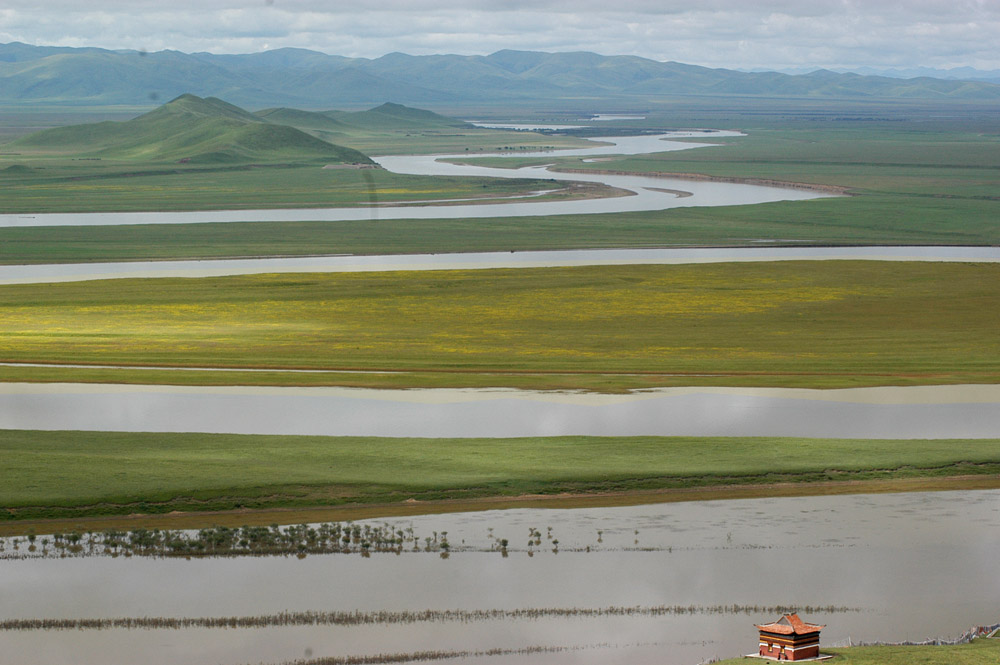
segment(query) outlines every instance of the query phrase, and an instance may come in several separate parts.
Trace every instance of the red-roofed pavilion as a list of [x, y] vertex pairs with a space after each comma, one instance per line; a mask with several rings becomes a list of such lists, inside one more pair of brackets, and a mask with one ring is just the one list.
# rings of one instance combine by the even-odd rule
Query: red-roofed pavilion
[[807, 623], [801, 620], [796, 613], [783, 615], [778, 621], [768, 624], [755, 626], [760, 630], [759, 647], [759, 656], [777, 660], [799, 661], [819, 657], [819, 638], [820, 630], [826, 626]]

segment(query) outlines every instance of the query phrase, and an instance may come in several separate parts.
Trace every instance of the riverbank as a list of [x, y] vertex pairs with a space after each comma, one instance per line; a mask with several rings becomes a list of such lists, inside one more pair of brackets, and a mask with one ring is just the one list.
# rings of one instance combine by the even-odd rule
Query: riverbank
[[[802, 190], [838, 196], [853, 196], [852, 190], [847, 187], [814, 183], [796, 182], [768, 178], [750, 177], [721, 176], [696, 173], [674, 172], [658, 172], [641, 174], [648, 177], [706, 182], [713, 182], [737, 184], [741, 184]], [[633, 176], [638, 174], [633, 172], [607, 169], [585, 169], [554, 166], [549, 168], [551, 172], [578, 174], [596, 174], [616, 176]], [[677, 190], [659, 190], [671, 193], [690, 196], [690, 193]]]
[[[497, 205], [526, 200], [539, 201], [562, 201], [589, 200], [630, 196], [634, 196], [636, 192], [595, 182], [582, 182], [562, 181], [563, 187], [511, 194], [495, 194], [491, 193], [473, 194], [465, 198], [420, 200], [410, 200], [368, 203], [369, 206], [381, 208], [394, 208], [406, 206], [448, 206], [461, 205], [471, 202], [484, 205]], [[659, 190], [670, 193], [678, 193], [671, 190]], [[551, 186], [550, 182], [545, 182], [545, 186]], [[681, 193], [687, 196], [691, 193]]]
[[169, 530], [205, 528], [307, 524], [517, 509], [575, 509], [602, 508], [696, 501], [879, 494], [886, 493], [968, 491], [1000, 489], [1000, 473], [989, 475], [967, 475], [822, 482], [788, 482], [757, 485], [738, 485], [613, 492], [538, 494], [482, 497], [473, 499], [407, 500], [389, 503], [360, 503], [330, 506], [219, 510], [188, 512], [176, 510], [164, 514], [132, 513], [126, 515], [36, 519], [0, 523], [0, 537], [112, 530], [154, 529]]
[[314, 522], [525, 507], [567, 508], [749, 498], [1000, 488], [1000, 440], [865, 440], [778, 438], [624, 437], [540, 437], [521, 439], [384, 439], [365, 437], [326, 437], [98, 432], [6, 431], [0, 439], [0, 475], [11, 480], [0, 489], [0, 535], [111, 528], [195, 528], [200, 526]]

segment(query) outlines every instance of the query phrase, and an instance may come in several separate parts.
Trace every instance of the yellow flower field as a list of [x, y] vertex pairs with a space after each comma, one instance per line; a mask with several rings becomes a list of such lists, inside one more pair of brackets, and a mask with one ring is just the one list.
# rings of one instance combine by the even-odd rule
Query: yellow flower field
[[781, 375], [837, 376], [864, 383], [993, 380], [1000, 368], [1000, 306], [1000, 268], [994, 265], [851, 262], [736, 264], [333, 274], [262, 275], [184, 280], [132, 280], [0, 287], [0, 358], [7, 361], [198, 366], [482, 371], [710, 373], [759, 376], [759, 383], [773, 385]]

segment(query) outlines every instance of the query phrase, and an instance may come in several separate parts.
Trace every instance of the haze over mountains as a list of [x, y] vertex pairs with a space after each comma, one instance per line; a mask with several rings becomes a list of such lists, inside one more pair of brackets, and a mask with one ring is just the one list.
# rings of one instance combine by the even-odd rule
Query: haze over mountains
[[639, 99], [657, 96], [697, 95], [820, 98], [876, 98], [991, 101], [1000, 99], [1000, 85], [988, 82], [921, 77], [908, 79], [821, 71], [798, 75], [769, 72], [745, 72], [655, 61], [633, 56], [604, 56], [592, 53], [551, 53], [503, 50], [487, 56], [434, 55], [417, 57], [395, 52], [376, 59], [350, 58], [291, 48], [241, 55], [219, 55], [203, 53], [115, 51], [93, 48], [43, 47], [14, 43], [0, 45], [0, 103], [105, 104], [149, 105], [187, 93], [216, 97], [247, 107], [291, 106], [317, 108], [379, 104], [389, 99], [406, 104], [450, 104], [502, 102], [536, 102], [579, 99]]
[[[909, 67], [883, 68], [866, 66], [850, 69], [828, 68], [832, 71], [839, 73], [851, 73], [869, 76], [876, 76], [907, 79], [911, 78], [926, 77], [949, 80], [958, 80], [1000, 83], [1000, 70], [982, 70], [969, 67], [959, 67], [948, 69], [944, 69], [924, 67]], [[798, 75], [812, 73], [817, 68], [800, 67], [798, 68], [784, 68], [777, 70], [787, 74]], [[771, 71], [760, 68], [739, 71], [750, 71], [754, 72]]]

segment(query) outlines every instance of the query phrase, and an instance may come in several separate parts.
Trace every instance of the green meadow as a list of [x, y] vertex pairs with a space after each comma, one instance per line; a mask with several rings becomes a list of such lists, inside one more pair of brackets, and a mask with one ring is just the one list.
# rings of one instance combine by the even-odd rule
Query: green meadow
[[[688, 224], [699, 219], [706, 228], [713, 219], [724, 226], [705, 238], [709, 242], [723, 241], [738, 218], [744, 222], [742, 235], [730, 236], [729, 242], [749, 241], [751, 228], [761, 228], [761, 238], [828, 243], [995, 244], [1000, 240], [996, 220], [1000, 218], [1000, 135], [994, 131], [949, 131], [908, 126], [902, 129], [879, 128], [793, 129], [751, 129], [745, 137], [718, 139], [719, 147], [613, 158], [597, 162], [566, 158], [557, 161], [557, 170], [603, 170], [624, 173], [698, 175], [740, 180], [763, 180], [839, 187], [852, 195], [847, 198], [808, 202], [665, 211], [664, 223]], [[538, 160], [502, 160], [482, 158], [467, 161], [511, 168]], [[788, 232], [782, 236], [773, 235], [780, 228]]]
[[[748, 129], [748, 136], [721, 140], [725, 146], [593, 162], [556, 157], [561, 169], [601, 169], [629, 173], [700, 174], [721, 178], [756, 179], [839, 187], [851, 194], [844, 197], [743, 206], [685, 208], [629, 214], [570, 215], [476, 220], [371, 220], [352, 222], [325, 222], [156, 225], [110, 228], [0, 228], [0, 263], [49, 262], [342, 253], [363, 254], [704, 245], [752, 245], [764, 241], [817, 244], [991, 245], [1000, 243], [1000, 161], [1000, 133], [989, 129], [952, 131], [902, 122], [885, 127], [838, 128], [797, 127]], [[49, 174], [0, 171], [0, 205], [10, 210], [92, 209], [168, 209], [342, 205], [366, 205], [372, 200], [385, 201], [513, 193], [554, 186], [546, 181], [498, 182], [494, 179], [427, 179], [378, 173], [369, 182], [363, 171], [322, 171], [312, 167], [219, 169], [210, 173], [183, 171], [137, 177], [100, 177], [101, 162], [77, 162], [73, 168], [92, 174], [75, 183], [65, 182], [59, 169]], [[571, 139], [520, 132], [513, 136], [520, 142]], [[368, 136], [375, 143], [405, 151], [390, 134]], [[478, 158], [495, 167], [539, 161]], [[408, 149], [432, 148], [422, 133]], [[468, 131], [460, 140], [476, 145]]]
[[[792, 262], [372, 273], [256, 275], [194, 279], [120, 280], [0, 286], [0, 317], [4, 322], [0, 360], [18, 362], [240, 368], [359, 370], [358, 374], [309, 377], [315, 383], [404, 387], [497, 385], [618, 391], [653, 385], [741, 385], [831, 388], [858, 386], [997, 382], [1000, 371], [1000, 265], [920, 262], [810, 261]], [[304, 383], [303, 375], [275, 372], [258, 378], [200, 371], [183, 378], [204, 383]], [[4, 380], [86, 380], [90, 369], [0, 368]], [[142, 381], [183, 382], [171, 372], [142, 372]], [[129, 381], [130, 370], [114, 370], [115, 381]], [[373, 370], [397, 372], [385, 375], [359, 373]]]
[[730, 486], [913, 479], [994, 478], [1000, 469], [1000, 440], [871, 440], [771, 438], [625, 437], [565, 437], [510, 439], [440, 439], [41, 431], [0, 431], [0, 470], [7, 481], [0, 489], [3, 520], [13, 520], [236, 509], [343, 505], [448, 499], [455, 500], [561, 493], [594, 494], [647, 490], [724, 488]]
[[[106, 164], [102, 162], [49, 160], [43, 166], [0, 169], [0, 204], [6, 213], [28, 213], [96, 211], [123, 212], [151, 210], [231, 210], [292, 207], [308, 208], [353, 207], [428, 201], [502, 198], [549, 190], [565, 196], [565, 183], [527, 179], [477, 178], [400, 175], [380, 169], [324, 168], [324, 162], [206, 167], [152, 163]], [[22, 247], [15, 232], [4, 241], [3, 255], [9, 262], [32, 258], [32, 247]], [[126, 229], [126, 233], [144, 245], [154, 238], [141, 229]], [[112, 252], [114, 234], [106, 234], [104, 239], [88, 236], [91, 244], [106, 244]], [[238, 230], [251, 237], [256, 235], [242, 224]], [[3, 229], [26, 232], [27, 237], [36, 237], [38, 231]], [[377, 219], [380, 213], [373, 208], [370, 218]], [[90, 257], [78, 254], [73, 259], [86, 260]], [[43, 229], [42, 237], [54, 229]], [[176, 225], [169, 233], [178, 233]], [[208, 251], [219, 252], [216, 246]]]
[[[829, 648], [821, 647], [822, 653], [834, 654], [835, 658], [826, 662], [837, 665], [989, 665], [1000, 661], [1000, 640], [981, 638], [970, 643], [961, 645], [893, 646], [871, 646], [844, 648]], [[719, 661], [717, 665], [734, 665], [747, 662], [742, 658]]]

